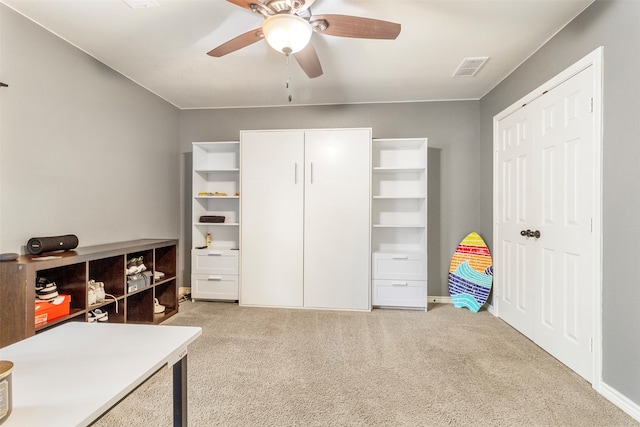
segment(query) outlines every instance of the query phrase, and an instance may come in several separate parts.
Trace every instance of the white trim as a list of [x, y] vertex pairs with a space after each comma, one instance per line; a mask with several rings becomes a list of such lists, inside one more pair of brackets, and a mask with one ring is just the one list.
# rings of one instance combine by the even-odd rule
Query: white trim
[[449, 296], [430, 296], [426, 299], [428, 303], [436, 303], [453, 304], [453, 299]]
[[[594, 132], [594, 156], [593, 160], [594, 180], [593, 232], [594, 250], [594, 259], [599, 262], [594, 262], [593, 275], [594, 280], [593, 353], [593, 367], [592, 386], [596, 391], [601, 392], [602, 382], [602, 153], [603, 139], [602, 122], [603, 118], [602, 103], [602, 93], [603, 47], [599, 47], [589, 54], [547, 82], [543, 84], [501, 112], [493, 117], [493, 147], [494, 151], [493, 162], [493, 235], [494, 246], [499, 241], [497, 231], [499, 207], [497, 205], [498, 181], [497, 161], [499, 136], [498, 131], [498, 122], [526, 105], [545, 93], [587, 68], [592, 66], [594, 71], [594, 98], [593, 102]], [[499, 317], [499, 306], [500, 284], [494, 277], [494, 314]], [[494, 259], [494, 267], [499, 268], [496, 264], [497, 255]], [[499, 248], [494, 247], [494, 253], [499, 252]]]
[[640, 406], [629, 399], [618, 391], [607, 384], [601, 381], [599, 393], [607, 399], [636, 420], [640, 422]]

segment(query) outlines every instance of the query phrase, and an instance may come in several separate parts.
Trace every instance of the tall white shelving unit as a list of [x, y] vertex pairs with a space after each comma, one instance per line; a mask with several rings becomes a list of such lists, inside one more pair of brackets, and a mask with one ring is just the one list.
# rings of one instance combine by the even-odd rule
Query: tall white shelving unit
[[427, 138], [413, 138], [411, 139], [373, 139], [372, 144], [372, 274], [372, 305], [380, 307], [402, 307], [426, 309], [427, 301]]
[[[192, 276], [191, 291], [192, 299], [231, 300], [238, 300], [239, 232], [239, 223], [240, 213], [239, 206], [240, 146], [239, 141], [226, 141], [222, 142], [193, 142], [193, 172], [192, 189], [193, 195], [192, 224], [192, 240], [194, 247], [192, 251]], [[200, 218], [205, 215], [225, 216], [224, 222], [220, 223], [201, 222]], [[207, 233], [212, 235], [211, 245], [205, 249]]]

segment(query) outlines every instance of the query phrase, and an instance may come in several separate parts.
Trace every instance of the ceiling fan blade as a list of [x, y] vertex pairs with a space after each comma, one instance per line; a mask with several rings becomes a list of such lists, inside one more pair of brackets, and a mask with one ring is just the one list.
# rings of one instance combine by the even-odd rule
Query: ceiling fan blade
[[[328, 14], [323, 15], [313, 15], [309, 22], [321, 33], [335, 36], [344, 37], [376, 39], [395, 39], [399, 34], [401, 29], [401, 25], [396, 23], [380, 20], [346, 15]], [[322, 20], [326, 26], [325, 30]], [[317, 22], [317, 26], [313, 24]]]
[[208, 52], [207, 54], [214, 57], [220, 57], [245, 47], [250, 45], [264, 38], [261, 27], [247, 32], [228, 41]]
[[249, 10], [251, 11], [252, 9], [250, 5], [256, 2], [256, 0], [226, 0], [229, 2], [236, 5]]
[[304, 49], [294, 54], [293, 55], [296, 60], [305, 73], [307, 74], [309, 78], [313, 78], [321, 76], [323, 72], [317, 53], [315, 49], [310, 42]]
[[261, 13], [265, 17], [277, 13], [272, 8], [268, 6], [260, 0], [226, 0], [229, 2], [238, 6], [246, 9], [250, 11], [255, 12]]

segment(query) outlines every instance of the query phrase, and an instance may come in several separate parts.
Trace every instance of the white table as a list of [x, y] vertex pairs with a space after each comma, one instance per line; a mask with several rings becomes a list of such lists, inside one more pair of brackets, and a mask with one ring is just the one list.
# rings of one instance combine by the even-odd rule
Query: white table
[[86, 426], [93, 422], [166, 364], [173, 367], [174, 426], [187, 426], [186, 363], [187, 346], [203, 333], [201, 328], [176, 326], [70, 322], [46, 331], [12, 345], [0, 349], [0, 359], [13, 362], [12, 380], [13, 411], [2, 427], [24, 426]]

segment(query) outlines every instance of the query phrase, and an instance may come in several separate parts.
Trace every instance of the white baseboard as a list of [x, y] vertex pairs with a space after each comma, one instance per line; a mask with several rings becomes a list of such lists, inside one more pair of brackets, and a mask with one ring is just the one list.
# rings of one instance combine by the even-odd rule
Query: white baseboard
[[[453, 304], [453, 299], [449, 296], [429, 296], [427, 300], [428, 303]], [[488, 312], [494, 315], [495, 317], [495, 312], [494, 307], [490, 304], [489, 303], [486, 307]]]
[[449, 296], [429, 296], [427, 300], [428, 303], [437, 303], [452, 304], [453, 302], [451, 297]]
[[640, 422], [640, 405], [633, 402], [630, 399], [623, 395], [615, 389], [603, 382], [600, 382], [600, 387], [598, 391], [606, 398], [622, 410], [628, 414], [636, 420]]

